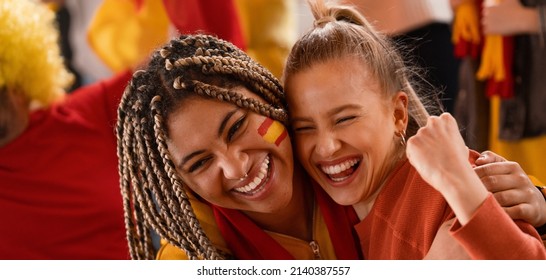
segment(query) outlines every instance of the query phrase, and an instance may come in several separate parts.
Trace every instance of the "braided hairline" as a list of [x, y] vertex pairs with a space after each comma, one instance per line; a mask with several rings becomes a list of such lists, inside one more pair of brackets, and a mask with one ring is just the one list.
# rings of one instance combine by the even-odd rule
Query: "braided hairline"
[[286, 123], [288, 118], [286, 113], [283, 109], [279, 109], [252, 98], [246, 98], [242, 95], [234, 91], [228, 90], [204, 83], [197, 81], [191, 81], [192, 83], [191, 87], [195, 93], [205, 97], [217, 99], [221, 101], [225, 100], [241, 108], [250, 110], [251, 111], [280, 121]]
[[[255, 88], [261, 93], [266, 95], [268, 101], [277, 106], [281, 106], [282, 104], [281, 99], [284, 97], [279, 93], [282, 92], [282, 88], [276, 79], [263, 75], [264, 71], [263, 67], [259, 66], [258, 64], [246, 61], [241, 62], [238, 58], [234, 58], [230, 56], [219, 56], [215, 55], [209, 56], [204, 56], [196, 55], [196, 56], [181, 58], [172, 62], [168, 59], [165, 60], [165, 66], [167, 70], [171, 70], [175, 67], [180, 67], [201, 66], [202, 72], [206, 74], [215, 74], [219, 73], [224, 74], [237, 74], [243, 81], [252, 83]], [[259, 81], [266, 86], [265, 88], [257, 82]], [[276, 92], [278, 96], [275, 95]]]
[[227, 56], [236, 60], [246, 61], [252, 68], [243, 70], [249, 71], [256, 74], [256, 77], [261, 77], [261, 79], [256, 79], [256, 81], [261, 81], [268, 85], [270, 92], [263, 92], [266, 94], [273, 94], [273, 96], [270, 100], [275, 104], [282, 104], [282, 102], [275, 100], [284, 100], [284, 91], [282, 86], [278, 79], [274, 75], [259, 64], [254, 61], [245, 53], [241, 51], [237, 51], [238, 56], [236, 58], [228, 53]]
[[[230, 43], [207, 35], [196, 35], [198, 36], [184, 38], [180, 41], [176, 41], [167, 46], [159, 51], [160, 55], [165, 59], [165, 68], [169, 71], [175, 68], [182, 68], [194, 66], [201, 66], [201, 72], [205, 74], [227, 74], [231, 75], [235, 74], [240, 80], [249, 84], [259, 93], [264, 97], [269, 104], [264, 104], [256, 107], [272, 110], [265, 115], [273, 117], [286, 124], [286, 112], [281, 112], [285, 106], [283, 102], [284, 98], [283, 88], [278, 80], [268, 71]], [[183, 46], [195, 47], [196, 49], [192, 56], [175, 59], [173, 63], [168, 57], [172, 54], [171, 48], [175, 48], [177, 43]], [[185, 77], [179, 75], [175, 80], [179, 81]], [[262, 114], [266, 111], [257, 111], [258, 113]], [[254, 102], [249, 102], [249, 104], [258, 105]], [[185, 87], [187, 83], [182, 82]], [[231, 101], [230, 97], [226, 100]]]

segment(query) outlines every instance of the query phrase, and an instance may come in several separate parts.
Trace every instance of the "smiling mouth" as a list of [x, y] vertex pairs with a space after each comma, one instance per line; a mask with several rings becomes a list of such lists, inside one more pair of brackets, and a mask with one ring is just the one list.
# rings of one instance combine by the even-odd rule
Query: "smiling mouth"
[[246, 185], [238, 188], [234, 188], [233, 190], [238, 193], [251, 196], [263, 190], [270, 176], [270, 156], [268, 155], [262, 162], [259, 170], [254, 178], [248, 180]]
[[332, 165], [320, 165], [320, 170], [331, 180], [335, 182], [341, 182], [349, 178], [355, 171], [359, 166], [361, 160], [353, 158], [354, 159], [349, 159], [340, 163]]

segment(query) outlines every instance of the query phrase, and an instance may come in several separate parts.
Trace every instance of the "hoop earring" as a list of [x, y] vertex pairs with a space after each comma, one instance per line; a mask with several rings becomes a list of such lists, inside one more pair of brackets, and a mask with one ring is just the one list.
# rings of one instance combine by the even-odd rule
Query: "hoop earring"
[[406, 146], [406, 142], [405, 135], [406, 137], [405, 130], [401, 130], [398, 132], [394, 134], [402, 139], [400, 139], [400, 143], [402, 146]]

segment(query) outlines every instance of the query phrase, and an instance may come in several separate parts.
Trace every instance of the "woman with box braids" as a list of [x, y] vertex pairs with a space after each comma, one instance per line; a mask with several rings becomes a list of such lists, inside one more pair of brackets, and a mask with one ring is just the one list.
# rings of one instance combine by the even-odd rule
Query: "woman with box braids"
[[[248, 56], [227, 42], [217, 43], [217, 39], [209, 36], [201, 35], [183, 37], [179, 40], [173, 40], [170, 44], [154, 54], [148, 71], [138, 71], [127, 89], [119, 109], [118, 135], [120, 164], [124, 201], [126, 213], [132, 213], [136, 216], [126, 216], [132, 258], [153, 258], [148, 227], [152, 228], [169, 241], [187, 250], [190, 257], [195, 258], [199, 255], [205, 258], [218, 259], [223, 257], [212, 246], [201, 230], [189, 203], [183, 187], [169, 158], [165, 141], [167, 137], [164, 122], [182, 99], [197, 94], [205, 97], [228, 101], [242, 108], [248, 109], [283, 122], [287, 120], [282, 103], [282, 88], [277, 80], [261, 66], [251, 61]], [[262, 103], [253, 99], [248, 99], [229, 89], [236, 86], [245, 86], [251, 89], [272, 105]], [[170, 210], [184, 215], [174, 215]]]
[[[262, 228], [273, 231], [264, 220], [253, 219], [253, 213], [258, 212], [273, 221], [278, 220], [274, 215], [282, 209], [292, 207], [295, 213], [306, 213], [301, 206], [314, 204], [305, 202], [304, 187], [290, 184], [290, 178], [296, 182], [303, 182], [301, 174], [294, 170], [290, 141], [282, 141], [286, 135], [285, 125], [287, 120], [282, 86], [273, 75], [232, 44], [212, 36], [202, 35], [191, 35], [172, 40], [169, 44], [154, 53], [147, 68], [136, 72], [121, 101], [117, 129], [119, 165], [128, 239], [132, 259], [149, 259], [157, 257], [152, 241], [153, 230], [168, 244], [182, 250], [188, 259], [261, 258], [300, 258], [293, 254], [286, 254], [284, 249], [275, 249], [255, 236], [263, 233]], [[227, 136], [218, 138], [231, 149], [219, 151], [214, 145], [204, 146], [210, 138], [216, 138], [216, 129], [208, 127], [216, 122], [201, 120], [219, 111], [208, 107], [196, 111], [201, 117], [184, 132], [178, 123], [191, 119], [190, 111], [205, 102], [215, 108], [232, 108], [218, 131], [228, 130]], [[229, 249], [219, 250], [203, 228], [201, 219], [196, 213], [196, 205], [203, 202], [213, 210], [214, 218]], [[243, 170], [235, 180], [228, 175], [235, 161], [222, 161], [234, 148], [247, 143], [259, 143], [265, 151], [258, 164], [251, 163], [258, 148], [253, 147], [251, 152], [237, 153], [237, 158], [249, 159]], [[252, 222], [239, 227], [238, 222], [247, 218], [238, 213], [239, 207], [228, 203], [225, 209], [210, 193], [221, 188], [222, 196], [238, 203]], [[177, 154], [193, 145], [189, 137], [198, 137], [199, 149], [180, 160]], [[209, 181], [202, 184], [199, 178], [216, 178], [211, 171], [222, 164], [219, 188]], [[270, 124], [267, 133], [280, 132], [272, 142], [260, 132], [266, 124]], [[206, 152], [207, 156], [189, 168], [185, 168], [187, 158], [199, 157]], [[354, 247], [352, 236], [348, 225], [345, 239]], [[275, 158], [281, 147], [286, 155], [284, 161]], [[231, 115], [241, 116], [234, 125], [230, 120]], [[271, 204], [274, 210], [258, 208]], [[256, 130], [251, 129], [257, 122], [263, 122]], [[253, 177], [253, 182], [246, 182], [246, 177]], [[259, 232], [247, 237], [255, 228]], [[251, 252], [252, 246], [256, 246], [255, 255]], [[250, 245], [241, 242], [245, 237]], [[254, 226], [247, 226], [254, 223], [259, 224], [259, 228]], [[185, 134], [177, 141], [178, 134]], [[209, 130], [215, 133], [205, 135]], [[179, 113], [185, 117], [178, 118]]]

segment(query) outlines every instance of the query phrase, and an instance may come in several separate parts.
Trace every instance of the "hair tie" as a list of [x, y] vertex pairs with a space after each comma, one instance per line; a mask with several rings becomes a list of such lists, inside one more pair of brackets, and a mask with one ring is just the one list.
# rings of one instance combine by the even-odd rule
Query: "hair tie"
[[336, 20], [337, 19], [330, 15], [328, 16], [324, 16], [319, 19], [315, 20], [314, 23], [314, 27], [319, 27], [324, 25], [330, 22], [335, 22]]

